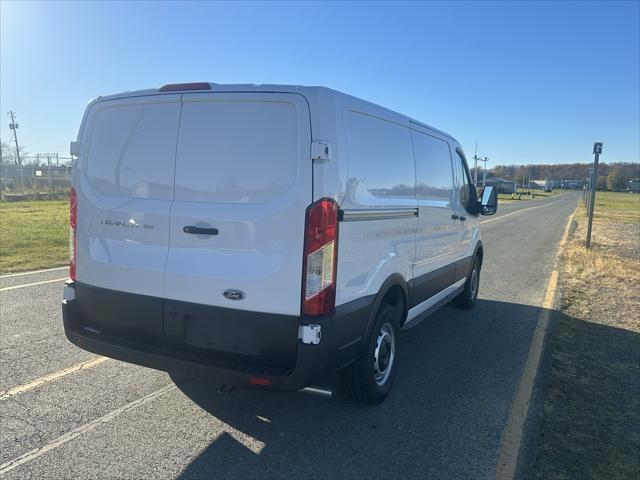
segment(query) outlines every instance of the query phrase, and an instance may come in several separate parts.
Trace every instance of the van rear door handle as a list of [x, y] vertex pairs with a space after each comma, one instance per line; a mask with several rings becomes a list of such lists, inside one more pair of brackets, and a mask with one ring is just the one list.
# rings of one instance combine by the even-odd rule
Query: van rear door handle
[[455, 220], [459, 219], [459, 216], [456, 214], [452, 214], [451, 217], [451, 219]]
[[219, 230], [215, 228], [209, 228], [194, 226], [184, 226], [183, 231], [184, 233], [200, 235], [218, 235]]

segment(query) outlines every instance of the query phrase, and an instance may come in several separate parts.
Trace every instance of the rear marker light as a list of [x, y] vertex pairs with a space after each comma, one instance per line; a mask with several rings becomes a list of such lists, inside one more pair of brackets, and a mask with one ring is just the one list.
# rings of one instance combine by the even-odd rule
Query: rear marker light
[[325, 315], [331, 313], [335, 306], [338, 227], [338, 205], [333, 199], [325, 198], [314, 203], [308, 208], [306, 213], [305, 242], [303, 268], [304, 281], [303, 298], [303, 314], [314, 316]]
[[77, 197], [75, 189], [71, 187], [70, 194], [70, 233], [69, 256], [70, 261], [69, 264], [69, 275], [72, 281], [76, 281], [76, 242], [77, 220]]
[[267, 386], [271, 385], [271, 383], [270, 379], [261, 377], [250, 377], [250, 381], [249, 379], [250, 384], [256, 385]]
[[204, 82], [196, 82], [194, 83], [190, 83], [168, 84], [163, 86], [157, 91], [162, 92], [188, 91], [193, 90], [211, 90], [211, 84]]

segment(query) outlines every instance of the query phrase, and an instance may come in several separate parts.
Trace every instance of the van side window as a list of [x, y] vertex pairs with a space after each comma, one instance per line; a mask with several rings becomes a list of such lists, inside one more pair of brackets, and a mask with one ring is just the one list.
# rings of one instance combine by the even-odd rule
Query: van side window
[[472, 186], [468, 169], [465, 159], [456, 150], [457, 166], [457, 172], [459, 192], [460, 202], [467, 212], [474, 215], [476, 212], [472, 203], [475, 199], [474, 198]]
[[453, 181], [450, 149], [448, 144], [444, 141], [430, 135], [412, 130], [414, 153], [416, 166], [417, 194], [418, 199], [442, 201], [451, 202], [453, 194]]
[[[405, 204], [408, 198], [415, 200], [415, 173], [410, 130], [406, 127], [374, 117], [356, 112], [348, 112], [347, 132], [348, 161], [349, 177], [348, 194], [356, 204]], [[383, 202], [377, 201], [376, 198], [384, 198]]]

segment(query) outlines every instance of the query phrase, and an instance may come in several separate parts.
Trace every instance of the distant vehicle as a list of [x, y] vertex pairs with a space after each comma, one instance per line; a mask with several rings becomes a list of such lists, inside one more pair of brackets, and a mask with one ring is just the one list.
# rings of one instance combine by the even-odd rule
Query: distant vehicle
[[476, 304], [483, 253], [478, 216], [496, 213], [496, 190], [488, 186], [478, 202], [462, 148], [451, 136], [399, 114], [348, 95], [320, 87], [195, 84], [170, 84], [161, 88], [101, 97], [88, 104], [72, 154], [76, 156], [71, 201], [71, 279], [64, 289], [63, 318], [68, 339], [85, 350], [146, 366], [214, 380], [224, 385], [296, 391], [338, 370], [345, 387], [362, 402], [379, 403], [388, 395], [397, 372], [398, 330], [412, 327], [449, 300], [467, 309]]

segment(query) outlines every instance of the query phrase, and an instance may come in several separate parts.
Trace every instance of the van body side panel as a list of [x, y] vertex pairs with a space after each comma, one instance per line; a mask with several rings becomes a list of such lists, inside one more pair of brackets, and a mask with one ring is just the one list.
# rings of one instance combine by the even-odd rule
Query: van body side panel
[[343, 116], [340, 107], [340, 100], [344, 95], [326, 88], [313, 88], [304, 93], [309, 103], [311, 114], [312, 133], [314, 142], [324, 142], [329, 144], [331, 152], [331, 158], [327, 160], [318, 160], [313, 162], [313, 189], [314, 201], [324, 198], [333, 198], [340, 206], [343, 202], [346, 191], [347, 172], [346, 139], [344, 133]]
[[344, 216], [339, 228], [336, 305], [370, 295], [376, 295], [387, 278], [394, 274], [400, 274], [407, 282], [412, 276], [412, 266], [415, 256], [415, 236], [417, 225], [415, 190], [415, 173], [409, 125], [399, 124], [374, 115], [375, 111], [369, 110], [362, 112], [357, 109], [363, 106], [346, 100], [343, 109], [347, 152], [348, 176], [344, 201], [341, 206]]

